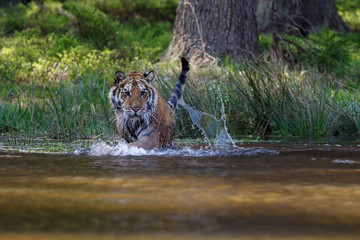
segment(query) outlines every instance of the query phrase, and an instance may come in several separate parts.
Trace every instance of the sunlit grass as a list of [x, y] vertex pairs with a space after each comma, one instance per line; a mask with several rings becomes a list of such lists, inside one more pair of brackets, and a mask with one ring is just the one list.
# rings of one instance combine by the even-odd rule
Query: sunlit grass
[[9, 96], [15, 96], [10, 102], [1, 98], [0, 117], [0, 129], [6, 133], [4, 137], [10, 140], [18, 140], [31, 141], [39, 137], [60, 140], [70, 140], [97, 137], [105, 135], [111, 135], [115, 133], [112, 111], [108, 103], [108, 91], [109, 87], [104, 79], [97, 75], [94, 74], [86, 76], [86, 81], [79, 79], [77, 84], [66, 82], [50, 86], [48, 84], [37, 86], [34, 83], [31, 88], [22, 86], [18, 86], [9, 92]]

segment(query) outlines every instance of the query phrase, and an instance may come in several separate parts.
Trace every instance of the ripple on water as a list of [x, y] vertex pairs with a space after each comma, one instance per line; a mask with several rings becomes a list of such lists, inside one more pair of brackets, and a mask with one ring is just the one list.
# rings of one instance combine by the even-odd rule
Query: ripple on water
[[360, 161], [348, 160], [344, 160], [336, 159], [331, 162], [335, 163], [348, 164], [360, 164]]
[[238, 147], [216, 148], [195, 148], [187, 147], [176, 149], [169, 149], [161, 150], [159, 149], [147, 150], [133, 146], [131, 146], [124, 142], [120, 141], [118, 144], [114, 145], [107, 143], [101, 139], [98, 139], [91, 145], [89, 149], [78, 149], [73, 152], [77, 155], [86, 154], [92, 156], [104, 156], [108, 155], [115, 156], [141, 156], [145, 155], [154, 156], [182, 156], [186, 157], [191, 156], [199, 157], [220, 156], [245, 156], [268, 155], [276, 155], [279, 153], [278, 151], [264, 148], [250, 148]]

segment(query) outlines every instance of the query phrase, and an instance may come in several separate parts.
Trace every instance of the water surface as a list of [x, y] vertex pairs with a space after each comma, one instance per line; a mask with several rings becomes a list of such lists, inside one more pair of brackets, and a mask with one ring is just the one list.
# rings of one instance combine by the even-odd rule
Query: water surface
[[216, 151], [194, 148], [188, 149], [181, 154], [183, 150], [174, 150], [171, 154], [153, 153], [137, 154], [117, 156], [110, 155], [90, 156], [86, 154], [44, 154], [9, 152], [0, 152], [0, 239], [117, 239], [121, 238], [130, 239], [251, 239], [360, 239], [360, 147], [357, 143], [341, 144], [266, 144], [243, 144], [238, 152], [222, 150]]

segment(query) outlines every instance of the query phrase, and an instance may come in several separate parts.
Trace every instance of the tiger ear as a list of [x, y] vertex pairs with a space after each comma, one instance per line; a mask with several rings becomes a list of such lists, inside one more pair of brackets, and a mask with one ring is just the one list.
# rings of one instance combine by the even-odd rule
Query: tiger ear
[[114, 82], [115, 86], [122, 82], [126, 77], [125, 73], [121, 72], [122, 71], [117, 71], [115, 74], [114, 78]]
[[145, 80], [146, 80], [150, 85], [153, 80], [155, 76], [153, 71], [149, 71], [149, 72], [144, 73]]

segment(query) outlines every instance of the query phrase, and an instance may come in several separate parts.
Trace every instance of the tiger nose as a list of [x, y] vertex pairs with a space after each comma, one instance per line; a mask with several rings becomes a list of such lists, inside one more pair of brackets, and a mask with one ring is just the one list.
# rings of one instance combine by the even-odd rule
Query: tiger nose
[[131, 107], [135, 112], [139, 111], [141, 108], [141, 106], [133, 106], [135, 107]]

